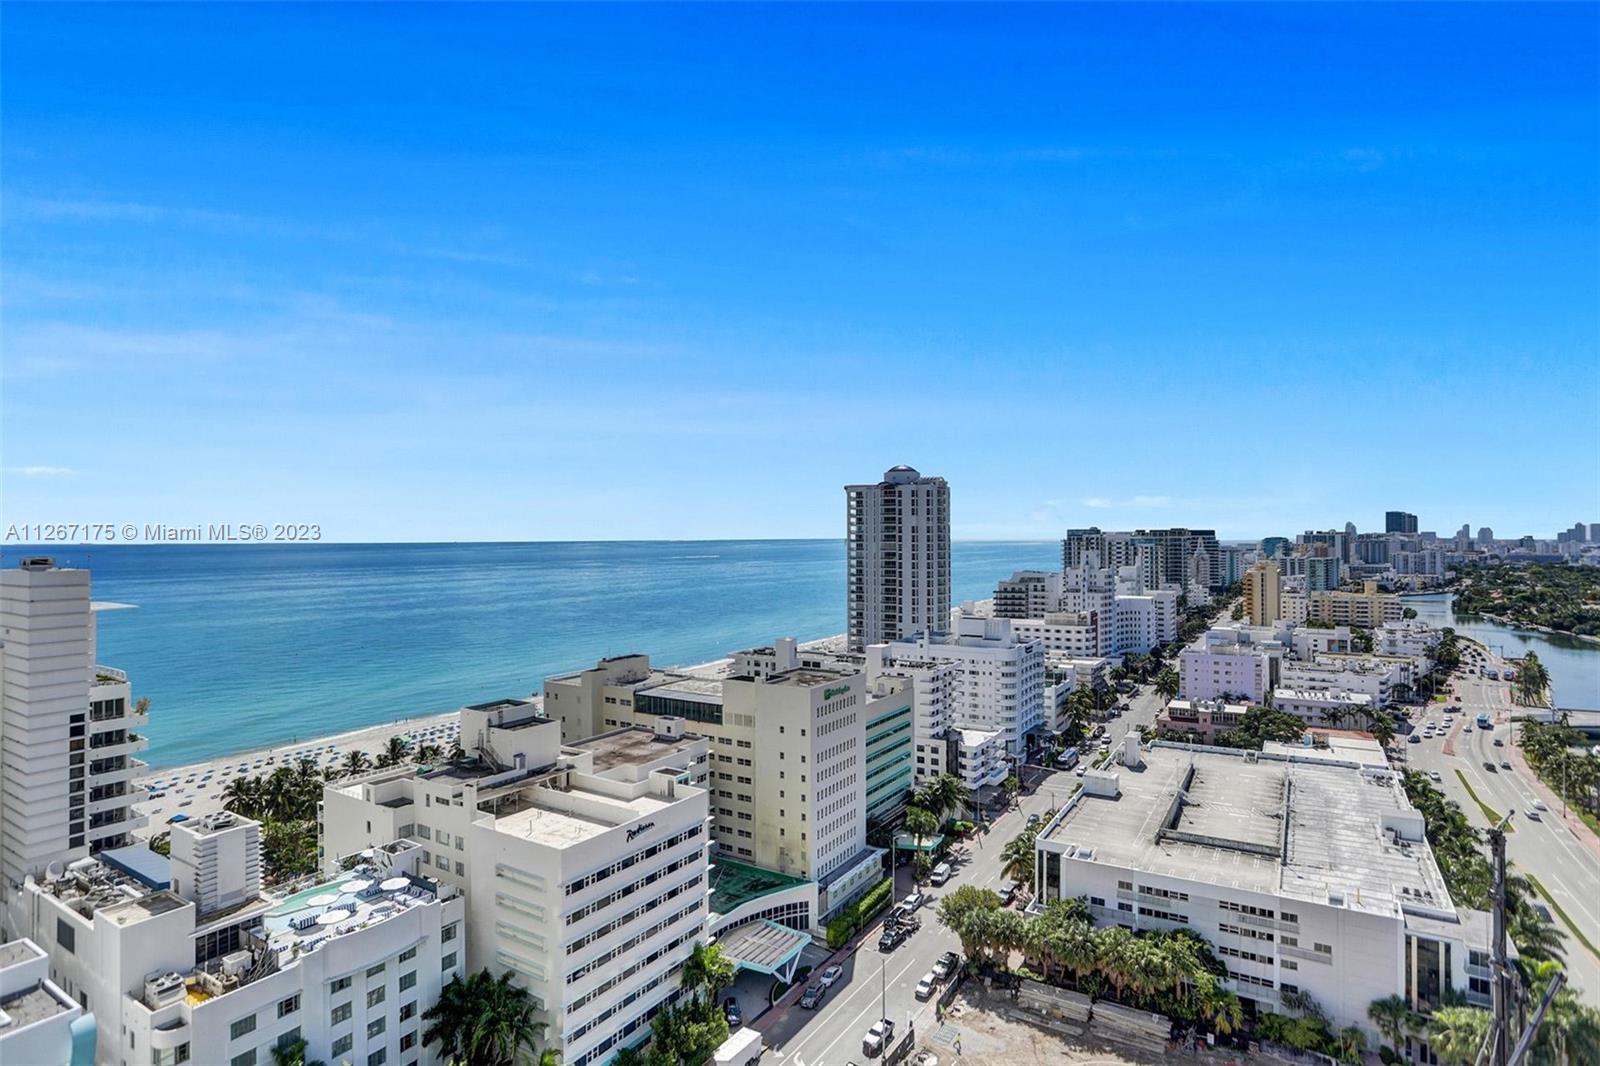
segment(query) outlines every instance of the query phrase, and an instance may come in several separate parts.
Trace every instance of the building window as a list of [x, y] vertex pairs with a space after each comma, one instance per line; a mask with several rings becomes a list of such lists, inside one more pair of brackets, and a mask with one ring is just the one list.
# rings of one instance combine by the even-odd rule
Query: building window
[[386, 1060], [386, 1048], [379, 1048], [369, 1054], [367, 1060], [368, 1066], [381, 1066]]
[[404, 1034], [401, 1038], [399, 1047], [403, 1051], [408, 1050], [416, 1045], [417, 1039], [417, 1033], [414, 1031]]
[[367, 1029], [367, 1036], [369, 1040], [378, 1037], [385, 1031], [386, 1025], [386, 1019], [381, 1016], [369, 1022]]
[[416, 1015], [417, 1007], [415, 1001], [402, 1004], [399, 1014], [400, 1021], [408, 1020]]
[[335, 994], [351, 987], [352, 981], [352, 977], [346, 976], [335, 980], [331, 983], [330, 990], [330, 994]]
[[451, 923], [442, 927], [441, 934], [441, 943], [447, 943], [454, 940], [457, 932], [457, 927], [456, 923]]
[[366, 1001], [368, 1008], [374, 1007], [384, 1002], [386, 994], [386, 988], [380, 985], [369, 990], [367, 994]]
[[417, 951], [416, 947], [405, 949], [398, 957], [398, 961], [401, 962], [409, 961], [416, 956]]
[[445, 955], [441, 961], [441, 970], [447, 971], [453, 968], [456, 963], [456, 956], [453, 952]]
[[292, 1013], [297, 1012], [300, 1008], [300, 993], [296, 994], [280, 1001], [278, 1004], [278, 1017], [282, 1018]]
[[348, 1001], [334, 1006], [330, 1012], [330, 1025], [337, 1025], [350, 1020], [352, 1013], [352, 1005]]
[[337, 1058], [350, 1052], [353, 1046], [353, 1037], [349, 1033], [339, 1037], [332, 1042], [330, 1046], [330, 1051], [333, 1058]]
[[385, 964], [380, 964], [370, 967], [366, 971], [366, 977], [369, 979], [383, 974], [385, 970]]
[[256, 1027], [256, 1016], [252, 1014], [231, 1022], [230, 1030], [230, 1039], [237, 1039], [254, 1031]]
[[298, 1025], [278, 1035], [274, 1045], [280, 1049], [288, 1047], [301, 1039], [301, 1030]]
[[416, 980], [416, 971], [410, 971], [401, 975], [399, 981], [399, 990], [404, 991], [414, 987]]
[[255, 1066], [257, 1059], [255, 1048], [251, 1048], [235, 1056], [230, 1060], [231, 1066]]

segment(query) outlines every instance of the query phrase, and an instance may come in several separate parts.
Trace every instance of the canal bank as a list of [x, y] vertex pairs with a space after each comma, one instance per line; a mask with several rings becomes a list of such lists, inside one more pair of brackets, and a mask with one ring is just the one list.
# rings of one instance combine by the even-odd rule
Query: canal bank
[[1404, 603], [1418, 612], [1418, 618], [1438, 627], [1450, 626], [1463, 636], [1479, 641], [1506, 658], [1519, 658], [1531, 651], [1536, 653], [1551, 677], [1553, 701], [1557, 707], [1572, 710], [1600, 710], [1600, 645], [1557, 633], [1547, 633], [1510, 626], [1477, 616], [1455, 614], [1453, 592], [1405, 596]]

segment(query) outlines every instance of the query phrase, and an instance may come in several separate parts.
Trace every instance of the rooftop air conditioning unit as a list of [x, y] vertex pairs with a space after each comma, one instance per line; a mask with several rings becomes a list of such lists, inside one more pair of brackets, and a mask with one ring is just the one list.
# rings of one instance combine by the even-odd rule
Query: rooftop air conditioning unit
[[185, 993], [185, 982], [182, 976], [174, 971], [159, 976], [147, 979], [145, 983], [145, 1002], [152, 1009], [156, 1009], [183, 998]]
[[240, 976], [248, 970], [252, 962], [252, 954], [247, 950], [240, 950], [223, 956], [221, 962], [222, 973], [226, 976]]

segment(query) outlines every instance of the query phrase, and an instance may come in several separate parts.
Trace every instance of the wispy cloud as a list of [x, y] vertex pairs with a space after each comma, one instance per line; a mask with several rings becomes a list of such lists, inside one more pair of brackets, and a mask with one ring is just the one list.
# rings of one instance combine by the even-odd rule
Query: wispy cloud
[[1171, 498], [1163, 495], [1137, 495], [1123, 499], [1116, 499], [1098, 496], [1085, 497], [1080, 501], [1083, 506], [1095, 509], [1150, 508], [1163, 508], [1171, 506]]
[[3, 468], [4, 473], [10, 474], [27, 478], [53, 478], [73, 476], [77, 471], [67, 467], [45, 466], [16, 466]]

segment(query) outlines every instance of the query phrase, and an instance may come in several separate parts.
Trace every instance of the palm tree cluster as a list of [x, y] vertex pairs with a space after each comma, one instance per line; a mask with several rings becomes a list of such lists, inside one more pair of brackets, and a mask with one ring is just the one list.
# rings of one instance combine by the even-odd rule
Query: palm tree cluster
[[1524, 721], [1520, 727], [1520, 740], [1524, 755], [1530, 765], [1545, 783], [1574, 806], [1600, 816], [1600, 758], [1593, 754], [1584, 735], [1564, 724]]
[[[464, 980], [457, 976], [444, 986], [437, 1002], [422, 1013], [426, 1027], [421, 1037], [424, 1045], [438, 1044], [440, 1057], [457, 1066], [505, 1066], [530, 1061], [546, 1026], [538, 1020], [534, 998], [526, 990], [514, 984], [510, 970], [495, 978], [486, 967]], [[539, 1066], [556, 1066], [559, 1056], [548, 1048], [538, 1059]]]
[[696, 944], [681, 970], [680, 985], [687, 995], [676, 1004], [659, 1010], [651, 1019], [652, 1034], [648, 1046], [621, 1048], [613, 1060], [613, 1066], [701, 1066], [729, 1036], [729, 1027], [719, 1003], [720, 993], [732, 984], [736, 975], [736, 966], [716, 945]]
[[231, 779], [222, 792], [223, 808], [262, 823], [262, 856], [269, 881], [290, 878], [313, 872], [316, 861], [316, 817], [324, 780], [312, 759], [300, 759], [294, 766], [279, 766], [269, 774]]
[[1250, 707], [1244, 714], [1236, 727], [1218, 734], [1213, 743], [1218, 746], [1260, 751], [1266, 741], [1276, 741], [1288, 743], [1298, 742], [1304, 734], [1305, 723], [1299, 716], [1265, 707]]
[[[1367, 1014], [1392, 1048], [1400, 1049], [1408, 1038], [1424, 1039], [1444, 1066], [1465, 1066], [1477, 1062], [1489, 1033], [1491, 1017], [1487, 1010], [1451, 1003], [1424, 1014], [1412, 1011], [1403, 997], [1392, 996], [1372, 1002]], [[1555, 995], [1525, 1060], [1534, 1066], [1571, 1066], [1575, 1064], [1600, 1062], [1600, 1009], [1585, 1006], [1571, 986], [1563, 986]], [[1561, 969], [1559, 962], [1547, 959], [1538, 961], [1519, 960], [1522, 990], [1529, 1011], [1543, 998], [1555, 973]]]
[[1132, 932], [1121, 926], [1095, 928], [1083, 900], [1055, 900], [1033, 917], [1003, 906], [996, 892], [965, 885], [940, 900], [938, 919], [959, 937], [967, 957], [991, 968], [1008, 968], [1011, 954], [1020, 952], [1027, 972], [1048, 983], [1071, 985], [1096, 998], [1111, 997], [1134, 1006], [1164, 1012], [1176, 1018], [1206, 1026], [1223, 1036], [1242, 1026], [1244, 1008], [1238, 996], [1220, 986], [1225, 971], [1203, 939], [1188, 930]]
[[[1480, 833], [1472, 827], [1458, 805], [1447, 798], [1420, 772], [1405, 771], [1402, 780], [1409, 800], [1424, 817], [1426, 835], [1454, 903], [1483, 911], [1492, 907], [1493, 875], [1489, 860], [1482, 850]], [[1513, 874], [1507, 877], [1508, 932], [1522, 957], [1533, 961], [1559, 959], [1563, 953], [1562, 934], [1533, 909], [1534, 889], [1524, 876]]]

